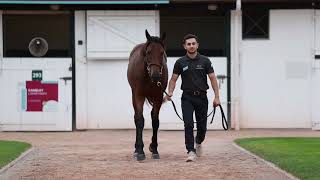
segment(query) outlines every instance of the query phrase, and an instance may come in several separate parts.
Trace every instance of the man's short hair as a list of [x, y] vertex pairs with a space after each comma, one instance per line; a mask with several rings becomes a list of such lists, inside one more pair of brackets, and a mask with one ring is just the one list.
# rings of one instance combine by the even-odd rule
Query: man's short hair
[[187, 39], [195, 38], [197, 42], [198, 43], [199, 43], [198, 38], [196, 35], [190, 34], [188, 34], [184, 36], [183, 41], [183, 43], [184, 45]]

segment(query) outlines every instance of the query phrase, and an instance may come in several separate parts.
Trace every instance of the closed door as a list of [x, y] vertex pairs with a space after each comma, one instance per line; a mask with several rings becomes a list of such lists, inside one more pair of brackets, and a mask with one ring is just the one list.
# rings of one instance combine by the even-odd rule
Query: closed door
[[68, 131], [72, 130], [72, 88], [71, 73], [69, 70], [71, 63], [71, 58], [5, 58], [1, 60], [1, 66], [0, 81], [3, 85], [0, 91], [0, 98], [2, 99], [0, 102], [0, 130], [7, 131]]
[[5, 131], [72, 131], [72, 59], [71, 36], [71, 12], [31, 11], [2, 11], [1, 18], [0, 38], [3, 43], [1, 47], [2, 53], [0, 59], [0, 82], [3, 86], [0, 90], [0, 130]]

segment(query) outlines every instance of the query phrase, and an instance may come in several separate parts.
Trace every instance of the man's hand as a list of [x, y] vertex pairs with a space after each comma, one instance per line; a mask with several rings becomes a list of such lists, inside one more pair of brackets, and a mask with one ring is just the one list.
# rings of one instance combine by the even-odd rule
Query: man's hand
[[213, 106], [216, 107], [221, 104], [219, 97], [215, 97], [213, 101]]
[[211, 82], [211, 84], [215, 94], [215, 99], [213, 101], [213, 106], [216, 107], [221, 104], [219, 97], [219, 89], [217, 79], [215, 75], [215, 73], [212, 73], [208, 74], [208, 75]]
[[168, 93], [168, 95], [167, 95], [163, 98], [163, 102], [170, 101], [171, 101], [172, 93]]

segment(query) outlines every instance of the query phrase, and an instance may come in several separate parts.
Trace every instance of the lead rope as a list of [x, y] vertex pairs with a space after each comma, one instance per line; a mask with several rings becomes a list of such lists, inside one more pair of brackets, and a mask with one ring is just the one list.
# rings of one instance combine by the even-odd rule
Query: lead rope
[[[228, 130], [229, 127], [222, 107], [220, 103], [218, 106], [220, 107], [220, 111], [222, 116], [222, 125], [224, 130]], [[210, 122], [211, 125], [213, 122], [216, 110], [216, 107], [213, 107], [213, 110], [207, 115], [207, 119], [212, 113], [212, 118]], [[176, 114], [179, 118], [180, 120], [184, 122], [180, 115], [178, 113], [174, 102], [172, 99], [170, 100]], [[161, 82], [157, 82], [157, 86], [161, 88], [164, 94], [167, 94], [165, 95], [169, 96], [167, 92], [162, 88], [162, 86]], [[195, 121], [194, 123], [196, 123]]]
[[[220, 103], [218, 106], [220, 107], [220, 110], [222, 118], [222, 125], [224, 130], [228, 130], [229, 126], [228, 127], [228, 123], [227, 121], [222, 107]], [[212, 118], [210, 122], [211, 125], [212, 123], [215, 115], [216, 109], [216, 107], [213, 108], [213, 113]]]

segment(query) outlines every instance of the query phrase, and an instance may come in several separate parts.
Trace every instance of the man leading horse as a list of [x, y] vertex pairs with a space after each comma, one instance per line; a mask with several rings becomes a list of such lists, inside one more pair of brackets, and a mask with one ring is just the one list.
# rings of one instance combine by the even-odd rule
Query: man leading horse
[[[202, 147], [201, 143], [204, 141], [207, 127], [208, 98], [206, 92], [209, 88], [207, 81], [207, 74], [211, 82], [211, 85], [214, 91], [215, 95], [213, 102], [213, 106], [216, 107], [220, 104], [218, 83], [211, 62], [207, 57], [202, 55], [198, 51], [199, 43], [197, 36], [188, 33], [183, 40], [183, 46], [186, 51], [186, 55], [177, 60], [174, 66], [172, 77], [169, 82], [168, 95], [163, 99], [167, 100], [171, 100], [177, 79], [181, 74], [182, 81], [181, 88], [183, 92], [181, 99], [181, 103], [183, 116], [185, 135], [185, 143], [188, 155], [186, 162], [195, 161], [197, 156], [202, 156]], [[196, 116], [197, 134], [195, 140], [193, 132], [194, 126], [193, 115], [194, 111]], [[194, 141], [196, 141], [196, 149], [194, 146]]]

